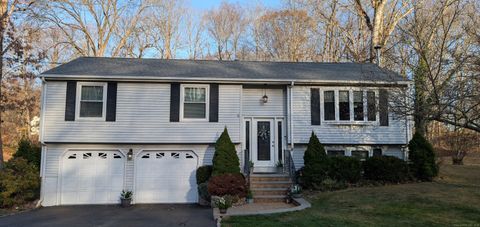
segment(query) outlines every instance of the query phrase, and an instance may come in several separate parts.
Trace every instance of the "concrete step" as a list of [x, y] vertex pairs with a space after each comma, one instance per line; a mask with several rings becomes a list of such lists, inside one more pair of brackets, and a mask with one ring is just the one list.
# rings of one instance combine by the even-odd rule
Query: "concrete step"
[[250, 182], [250, 186], [252, 189], [261, 188], [282, 188], [286, 190], [287, 189], [292, 185], [292, 183], [289, 179], [289, 181], [252, 181]]
[[261, 195], [281, 195], [285, 196], [287, 193], [287, 188], [254, 188], [256, 189], [252, 189], [254, 196], [256, 195], [260, 196]]
[[278, 174], [267, 175], [263, 175], [257, 174], [259, 175], [251, 175], [250, 178], [251, 182], [266, 181], [290, 181], [290, 177], [288, 175]]
[[285, 202], [286, 195], [261, 195], [255, 196], [254, 194], [254, 202], [257, 203], [266, 203], [281, 202]]

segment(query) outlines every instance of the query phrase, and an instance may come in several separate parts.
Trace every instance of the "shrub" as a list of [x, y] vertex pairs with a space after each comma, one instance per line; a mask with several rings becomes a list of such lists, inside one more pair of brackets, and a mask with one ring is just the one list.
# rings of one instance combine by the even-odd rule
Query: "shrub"
[[30, 163], [34, 165], [39, 169], [40, 168], [41, 156], [41, 147], [33, 143], [29, 140], [25, 138], [23, 138], [18, 142], [18, 147], [16, 153], [14, 153], [13, 157], [16, 158], [21, 158], [25, 159], [28, 163]]
[[208, 166], [202, 166], [198, 168], [196, 172], [196, 176], [197, 184], [200, 184], [208, 181], [212, 174], [212, 166], [210, 165], [206, 165]]
[[13, 158], [7, 162], [3, 170], [0, 171], [0, 207], [10, 207], [16, 205], [20, 205], [33, 200], [37, 199], [39, 195], [40, 181], [38, 170], [36, 166], [32, 164], [28, 163], [28, 161], [22, 158]]
[[378, 157], [372, 157], [367, 159], [364, 163], [364, 175], [365, 179], [370, 180], [384, 182], [398, 183], [408, 181], [410, 178], [408, 164], [404, 161], [398, 158], [390, 156], [380, 156]]
[[432, 145], [418, 132], [414, 134], [412, 140], [408, 143], [409, 153], [409, 157], [411, 162], [411, 168], [412, 172], [417, 179], [424, 181], [430, 181], [438, 174], [439, 168], [435, 161], [435, 154]]
[[225, 128], [223, 132], [216, 142], [215, 147], [215, 153], [213, 159], [213, 167], [212, 174], [213, 176], [225, 174], [230, 173], [240, 173], [240, 166], [239, 159], [236, 152], [235, 146], [232, 142], [229, 136], [227, 129]]
[[211, 197], [208, 191], [208, 182], [204, 182], [199, 184], [198, 185], [198, 189], [199, 197], [206, 201], [210, 201]]
[[242, 174], [223, 174], [225, 175], [212, 176], [208, 183], [208, 191], [210, 195], [221, 196], [227, 195], [236, 196], [242, 198], [246, 197], [247, 191], [247, 187], [245, 179]]
[[301, 181], [304, 187], [308, 188], [312, 188], [314, 184], [319, 184], [328, 177], [329, 160], [322, 145], [315, 134], [312, 132], [307, 148], [304, 154], [304, 166], [302, 170], [301, 177]]
[[362, 170], [362, 166], [361, 161], [356, 158], [350, 157], [330, 157], [330, 166], [328, 172], [329, 177], [337, 181], [341, 182], [354, 183], [358, 182], [361, 178]]
[[333, 191], [347, 188], [348, 186], [343, 182], [334, 180], [334, 179], [329, 178], [325, 178], [323, 181], [318, 184], [316, 184], [314, 185], [314, 189], [322, 191]]

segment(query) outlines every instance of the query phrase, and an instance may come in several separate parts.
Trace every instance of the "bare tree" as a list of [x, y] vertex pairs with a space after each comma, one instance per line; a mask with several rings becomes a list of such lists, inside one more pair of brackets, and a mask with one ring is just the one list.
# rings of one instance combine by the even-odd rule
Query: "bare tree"
[[[374, 50], [376, 48], [380, 48], [386, 45], [390, 36], [396, 27], [400, 20], [412, 12], [413, 8], [413, 0], [372, 0], [369, 4], [365, 4], [365, 1], [359, 0], [354, 0], [356, 10], [361, 17], [371, 33], [370, 50], [370, 56], [369, 61], [373, 61], [375, 55]], [[367, 14], [369, 11], [373, 11], [372, 15]]]
[[[0, 58], [0, 80], [3, 86], [4, 66], [4, 58], [7, 52], [11, 50], [12, 48], [17, 47], [21, 44], [20, 41], [16, 35], [13, 26], [15, 25], [12, 21], [15, 14], [21, 13], [26, 11], [34, 2], [33, 0], [24, 1], [16, 0], [2, 0], [0, 3]], [[0, 169], [2, 169], [4, 160], [3, 153], [2, 127], [2, 114], [0, 111]]]
[[238, 48], [238, 42], [242, 34], [246, 28], [246, 19], [244, 18], [243, 9], [237, 4], [231, 4], [226, 2], [222, 2], [219, 8], [210, 10], [205, 14], [204, 19], [206, 24], [206, 28], [209, 34], [215, 42], [217, 51], [217, 59], [222, 60], [231, 60], [236, 57], [236, 52]]
[[[148, 6], [147, 2], [140, 1], [98, 0], [53, 0], [38, 3], [41, 9], [38, 12], [39, 17], [46, 21], [56, 26], [63, 34], [64, 39], [62, 42], [66, 44], [76, 51], [76, 54], [82, 56], [119, 56], [122, 50], [127, 43], [129, 37], [132, 35], [143, 12]], [[120, 24], [124, 27], [119, 28]], [[124, 23], [121, 23], [123, 18]]]

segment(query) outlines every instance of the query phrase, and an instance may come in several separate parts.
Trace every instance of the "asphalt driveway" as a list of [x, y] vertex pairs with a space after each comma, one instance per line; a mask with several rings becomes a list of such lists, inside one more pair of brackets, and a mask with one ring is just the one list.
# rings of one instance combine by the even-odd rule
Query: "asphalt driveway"
[[91, 205], [85, 206], [68, 206], [50, 207], [42, 208], [27, 212], [4, 217], [0, 217], [0, 226], [64, 226], [68, 227], [83, 226], [174, 226], [202, 226], [211, 227], [215, 226], [211, 209], [192, 204], [190, 205], [181, 205], [177, 204], [173, 205], [165, 204], [160, 205], [137, 205], [127, 208], [111, 205], [106, 206], [102, 205], [95, 206]]

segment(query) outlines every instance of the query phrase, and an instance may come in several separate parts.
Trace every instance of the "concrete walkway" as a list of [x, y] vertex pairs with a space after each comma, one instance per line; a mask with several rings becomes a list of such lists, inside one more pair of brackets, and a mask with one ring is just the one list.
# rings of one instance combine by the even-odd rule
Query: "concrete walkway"
[[219, 223], [222, 218], [229, 216], [237, 216], [256, 215], [269, 214], [289, 212], [303, 210], [311, 207], [311, 204], [303, 198], [294, 198], [292, 204], [280, 203], [258, 203], [248, 204], [243, 206], [235, 207], [228, 209], [226, 214], [220, 214], [218, 207], [213, 209], [213, 216], [215, 220]]

